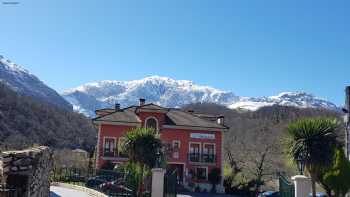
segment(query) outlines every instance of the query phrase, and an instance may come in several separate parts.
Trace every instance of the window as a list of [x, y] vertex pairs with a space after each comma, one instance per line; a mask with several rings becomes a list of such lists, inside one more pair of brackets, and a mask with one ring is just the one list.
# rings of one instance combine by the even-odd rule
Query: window
[[203, 162], [210, 163], [216, 162], [215, 161], [215, 145], [213, 144], [204, 144], [203, 148], [203, 152], [202, 157]]
[[199, 167], [197, 167], [196, 170], [196, 172], [195, 172], [197, 180], [207, 180], [207, 168]]
[[175, 159], [179, 158], [180, 143], [180, 141], [176, 140], [175, 139], [172, 143], [173, 154], [173, 158], [177, 158]]
[[193, 162], [200, 162], [201, 145], [200, 143], [192, 143], [194, 142], [190, 143], [189, 158], [190, 161]]
[[190, 146], [190, 153], [195, 154], [200, 154], [200, 144], [198, 143], [191, 143]]
[[204, 144], [203, 154], [214, 155], [215, 153], [215, 151], [214, 144]]
[[124, 137], [120, 137], [118, 140], [118, 156], [121, 157], [125, 158], [129, 156], [128, 155], [127, 153], [124, 149], [124, 147], [126, 140]]
[[158, 123], [157, 119], [153, 117], [150, 117], [146, 119], [146, 123], [145, 124], [146, 128], [152, 128], [156, 130], [157, 132], [158, 128]]
[[115, 138], [104, 138], [104, 147], [103, 151], [104, 149], [103, 155], [107, 157], [114, 157], [115, 155], [116, 148], [115, 143]]

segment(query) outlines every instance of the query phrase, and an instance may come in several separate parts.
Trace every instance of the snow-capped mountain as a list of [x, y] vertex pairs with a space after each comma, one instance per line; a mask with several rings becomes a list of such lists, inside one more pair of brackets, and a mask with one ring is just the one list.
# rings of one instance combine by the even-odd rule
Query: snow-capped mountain
[[94, 110], [101, 108], [113, 106], [115, 103], [119, 103], [124, 107], [137, 104], [139, 98], [144, 98], [149, 102], [168, 107], [180, 107], [186, 104], [202, 102], [207, 102], [221, 104], [233, 109], [237, 109], [256, 110], [263, 106], [280, 105], [302, 107], [320, 107], [330, 109], [338, 108], [332, 103], [309, 94], [301, 92], [288, 92], [282, 93], [277, 96], [263, 97], [256, 98], [248, 97], [243, 97], [237, 96], [231, 92], [220, 90], [207, 86], [202, 86], [186, 80], [176, 80], [166, 77], [152, 76], [140, 80], [126, 81], [119, 81], [109, 80], [90, 83], [65, 91], [62, 96], [73, 105], [74, 110], [83, 113], [88, 116], [94, 116]]
[[140, 80], [126, 81], [103, 81], [90, 83], [68, 90], [63, 93], [63, 97], [70, 102], [75, 110], [90, 116], [94, 116], [94, 110], [100, 108], [113, 106], [115, 103], [119, 103], [124, 107], [137, 104], [139, 98], [145, 98], [149, 102], [168, 107], [180, 107], [186, 104], [200, 102], [207, 102], [218, 103], [228, 105], [234, 101], [238, 101], [239, 97], [235, 96], [232, 92], [223, 91], [206, 86], [199, 86], [190, 81], [184, 80], [176, 80], [165, 77], [152, 76]]
[[332, 110], [336, 110], [338, 109], [336, 105], [326, 100], [319, 98], [307, 93], [303, 92], [283, 92], [276, 96], [262, 97], [255, 98], [251, 97], [241, 97], [239, 101], [232, 104], [227, 107], [234, 109], [244, 109], [253, 111], [265, 106], [279, 105], [284, 106], [292, 106], [302, 108], [323, 108]]
[[17, 92], [34, 98], [35, 99], [56, 105], [57, 106], [65, 109], [72, 110], [71, 104], [61, 97], [57, 92], [46, 85], [35, 76], [28, 71], [22, 67], [6, 59], [2, 56], [0, 56], [0, 82], [7, 84], [11, 88]]

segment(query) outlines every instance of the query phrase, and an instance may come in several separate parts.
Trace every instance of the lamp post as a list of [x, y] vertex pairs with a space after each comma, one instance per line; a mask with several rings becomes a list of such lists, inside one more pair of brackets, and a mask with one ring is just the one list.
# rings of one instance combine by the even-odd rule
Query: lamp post
[[304, 175], [305, 161], [305, 157], [301, 155], [296, 159], [297, 163], [298, 170], [300, 175]]
[[160, 149], [159, 148], [157, 149], [156, 158], [155, 167], [157, 168], [161, 168], [161, 158]]
[[349, 154], [350, 149], [349, 144], [350, 122], [350, 90], [350, 86], [347, 86], [345, 90], [346, 96], [345, 104], [345, 108], [342, 109], [345, 114], [344, 118], [345, 126], [345, 153], [347, 158], [349, 159], [350, 152]]

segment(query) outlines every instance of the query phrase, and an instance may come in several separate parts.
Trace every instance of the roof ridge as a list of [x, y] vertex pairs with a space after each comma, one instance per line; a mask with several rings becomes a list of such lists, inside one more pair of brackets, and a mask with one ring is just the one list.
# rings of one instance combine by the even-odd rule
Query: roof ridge
[[178, 111], [188, 114], [192, 116], [200, 119], [208, 123], [213, 124], [214, 124], [221, 127], [221, 126], [227, 128], [227, 126], [218, 124], [217, 122], [211, 121], [208, 120], [198, 116], [192, 113], [181, 109], [177, 109], [177, 111]]

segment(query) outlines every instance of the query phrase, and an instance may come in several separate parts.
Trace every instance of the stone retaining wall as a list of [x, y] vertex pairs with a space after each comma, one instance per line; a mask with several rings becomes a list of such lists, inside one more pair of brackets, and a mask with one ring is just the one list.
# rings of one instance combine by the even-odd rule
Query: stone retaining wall
[[49, 179], [52, 168], [53, 163], [52, 158], [52, 151], [48, 147], [44, 146], [23, 150], [17, 151], [7, 151], [0, 154], [0, 182], [3, 187], [14, 188], [19, 196], [28, 197], [48, 197], [50, 192], [49, 188], [50, 186], [50, 181]]

